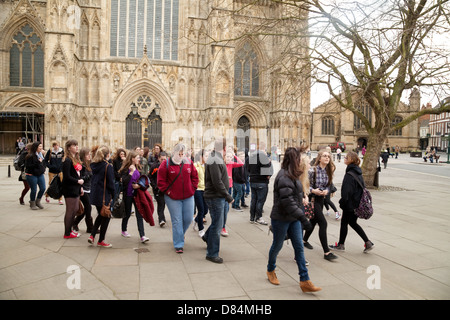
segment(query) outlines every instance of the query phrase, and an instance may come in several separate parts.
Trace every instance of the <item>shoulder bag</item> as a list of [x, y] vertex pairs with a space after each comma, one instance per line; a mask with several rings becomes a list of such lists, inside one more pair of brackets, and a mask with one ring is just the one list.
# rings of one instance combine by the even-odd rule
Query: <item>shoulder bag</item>
[[110, 205], [111, 199], [107, 205], [105, 205], [105, 200], [106, 184], [107, 170], [109, 165], [107, 164], [106, 163], [105, 172], [104, 183], [103, 202], [102, 207], [100, 213], [100, 215], [104, 217], [109, 218], [111, 217], [111, 212]]

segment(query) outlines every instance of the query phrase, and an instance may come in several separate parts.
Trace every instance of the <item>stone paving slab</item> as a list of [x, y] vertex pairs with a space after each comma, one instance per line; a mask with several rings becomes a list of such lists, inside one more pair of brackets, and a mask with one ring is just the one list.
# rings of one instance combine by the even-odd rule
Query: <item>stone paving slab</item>
[[[213, 299], [254, 300], [423, 300], [431, 299], [444, 300], [450, 299], [450, 183], [449, 166], [442, 164], [433, 168], [433, 173], [421, 174], [401, 167], [420, 164], [419, 160], [402, 157], [389, 160], [387, 170], [382, 170], [379, 181], [382, 185], [401, 188], [397, 190], [372, 191], [375, 213], [371, 220], [359, 222], [375, 245], [371, 253], [363, 254], [363, 242], [350, 227], [346, 245], [346, 252], [338, 253], [339, 258], [335, 263], [324, 260], [316, 228], [310, 240], [314, 250], [305, 249], [305, 255], [310, 264], [308, 268], [311, 281], [324, 289], [316, 294], [301, 294], [298, 283], [298, 272], [292, 245], [285, 242], [277, 262], [277, 273], [282, 285], [274, 286], [268, 282], [265, 274], [268, 254], [272, 239], [267, 227], [249, 223], [249, 209], [242, 212], [229, 211], [227, 225], [230, 236], [221, 238], [221, 254], [225, 263], [217, 265], [205, 260], [205, 244], [191, 228], [187, 231], [185, 251], [181, 256], [173, 251], [170, 215], [166, 209], [167, 226], [162, 228], [145, 225], [146, 234], [151, 240], [146, 244], [139, 243], [135, 216], [128, 221], [131, 238], [123, 238], [120, 234], [121, 220], [111, 220], [106, 239], [114, 245], [111, 249], [88, 246], [84, 223], [80, 224], [81, 238], [66, 240], [62, 239], [64, 208], [53, 199], [43, 210], [33, 211], [27, 206], [18, 205], [18, 197], [23, 185], [17, 181], [18, 172], [14, 171], [11, 178], [7, 177], [6, 167], [0, 168], [0, 300], [89, 300], [209, 300]], [[339, 223], [331, 214], [328, 218], [328, 243], [333, 243], [339, 239]], [[371, 273], [367, 272], [369, 266], [380, 267], [380, 289], [370, 289], [367, 285]], [[73, 274], [66, 271], [69, 266], [79, 267], [81, 288], [69, 289], [67, 283]], [[345, 169], [345, 164], [336, 162], [335, 182], [339, 190]], [[271, 185], [264, 209], [264, 216], [268, 222], [273, 200]], [[339, 191], [332, 200], [338, 205]]]

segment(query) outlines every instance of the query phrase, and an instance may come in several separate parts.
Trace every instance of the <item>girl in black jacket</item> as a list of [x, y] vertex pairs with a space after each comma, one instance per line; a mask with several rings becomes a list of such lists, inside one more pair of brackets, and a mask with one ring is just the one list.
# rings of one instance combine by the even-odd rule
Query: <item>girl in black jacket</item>
[[65, 228], [64, 239], [77, 238], [81, 235], [80, 234], [72, 230], [76, 214], [79, 208], [80, 197], [83, 193], [82, 186], [84, 181], [81, 177], [82, 166], [78, 151], [78, 142], [75, 140], [68, 140], [65, 145], [65, 158], [62, 165], [63, 178], [62, 183], [62, 189], [65, 200], [66, 210], [64, 221]]
[[[32, 210], [44, 209], [40, 202], [46, 188], [44, 173], [45, 172], [44, 157], [42, 154], [42, 144], [39, 142], [34, 142], [31, 146], [28, 154], [25, 159], [25, 172], [27, 177], [27, 181], [31, 189], [30, 196], [30, 206]], [[37, 186], [39, 186], [39, 191], [36, 198]]]
[[[106, 233], [110, 220], [108, 217], [104, 217], [100, 214], [103, 203], [103, 194], [105, 194], [105, 204], [108, 204], [114, 197], [115, 193], [114, 180], [115, 182], [114, 170], [113, 166], [108, 162], [110, 155], [109, 147], [104, 146], [97, 149], [94, 155], [91, 165], [92, 172], [91, 187], [91, 204], [96, 207], [98, 214], [97, 218], [95, 220], [93, 228], [90, 236], [88, 242], [92, 244], [94, 243], [94, 239], [98, 229], [100, 228], [100, 234], [97, 246], [109, 248], [113, 246], [112, 245], [104, 241]], [[106, 190], [105, 187], [105, 176], [106, 178]]]
[[90, 197], [90, 189], [91, 183], [92, 171], [90, 167], [91, 158], [90, 149], [88, 148], [82, 148], [80, 151], [80, 157], [82, 165], [81, 177], [84, 181], [82, 188], [83, 188], [83, 195], [81, 195], [80, 200], [83, 204], [84, 210], [83, 214], [76, 216], [73, 227], [74, 231], [78, 231], [78, 225], [84, 217], [87, 228], [86, 232], [90, 234], [93, 228], [93, 221], [91, 213], [92, 209]]
[[302, 227], [308, 230], [312, 226], [304, 214], [303, 201], [303, 187], [299, 179], [302, 173], [301, 161], [302, 161], [300, 149], [294, 148], [288, 148], [285, 152], [283, 163], [274, 183], [274, 202], [271, 214], [271, 225], [273, 233], [273, 242], [269, 252], [269, 256], [267, 268], [267, 274], [269, 281], [273, 284], [278, 285], [279, 283], [275, 273], [276, 261], [277, 256], [282, 247], [287, 234], [291, 240], [295, 253], [295, 260], [298, 266], [300, 278], [300, 287], [303, 292], [314, 292], [322, 289], [314, 286], [310, 281], [304, 255], [303, 241], [302, 236], [303, 232]]
[[341, 198], [339, 202], [340, 206], [343, 210], [343, 214], [341, 222], [339, 242], [334, 245], [330, 245], [329, 247], [334, 250], [344, 251], [345, 249], [344, 243], [348, 232], [348, 224], [352, 227], [365, 242], [365, 247], [364, 252], [367, 252], [372, 249], [373, 243], [368, 238], [364, 231], [357, 222], [357, 217], [354, 212], [354, 209], [357, 208], [361, 199], [363, 191], [361, 187], [355, 179], [349, 172], [353, 172], [364, 186], [364, 181], [362, 177], [362, 172], [359, 166], [360, 162], [358, 155], [354, 152], [349, 152], [344, 158], [344, 162], [347, 166], [341, 189]]

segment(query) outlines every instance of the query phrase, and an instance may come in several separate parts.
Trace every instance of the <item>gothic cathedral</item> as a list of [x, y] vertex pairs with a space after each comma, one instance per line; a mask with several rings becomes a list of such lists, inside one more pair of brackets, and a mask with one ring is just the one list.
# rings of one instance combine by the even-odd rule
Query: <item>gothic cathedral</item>
[[239, 149], [251, 148], [264, 140], [268, 151], [275, 146], [282, 150], [287, 147], [310, 141], [311, 130], [310, 89], [307, 75], [304, 79], [292, 78], [275, 64], [281, 61], [288, 67], [295, 63], [285, 56], [284, 38], [275, 31], [254, 33], [254, 27], [283, 16], [285, 9], [282, 4], [264, 0], [257, 1], [257, 5], [248, 6], [250, 0], [0, 0], [0, 116], [0, 153], [13, 153], [16, 139], [23, 136], [29, 139], [42, 141], [47, 150], [54, 139], [62, 144], [69, 139], [78, 139], [80, 146], [107, 145], [114, 150], [118, 147], [152, 146], [159, 142], [168, 149], [180, 141], [196, 148], [203, 148], [218, 136], [224, 136]]

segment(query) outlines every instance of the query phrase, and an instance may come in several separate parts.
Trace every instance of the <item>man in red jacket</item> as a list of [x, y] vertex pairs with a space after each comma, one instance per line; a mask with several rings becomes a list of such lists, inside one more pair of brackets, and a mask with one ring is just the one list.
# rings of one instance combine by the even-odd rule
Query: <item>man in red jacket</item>
[[191, 160], [185, 156], [186, 148], [184, 144], [177, 144], [172, 154], [173, 156], [162, 163], [158, 169], [157, 186], [160, 191], [164, 193], [164, 198], [170, 214], [172, 223], [173, 242], [176, 253], [183, 253], [184, 241], [184, 234], [193, 220], [194, 210], [194, 194], [198, 184], [198, 173]]

